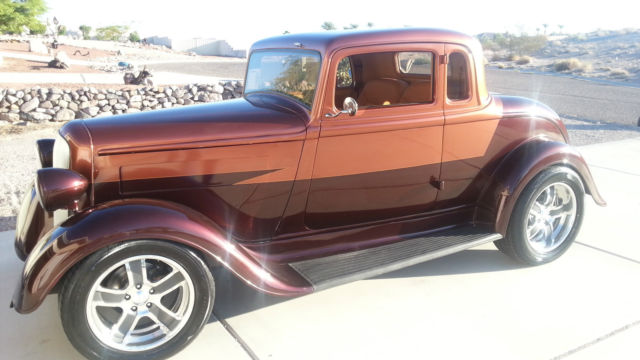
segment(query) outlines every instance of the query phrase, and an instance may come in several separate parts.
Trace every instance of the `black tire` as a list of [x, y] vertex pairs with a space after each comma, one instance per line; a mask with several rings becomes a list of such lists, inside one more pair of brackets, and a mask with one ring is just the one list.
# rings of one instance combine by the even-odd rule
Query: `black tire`
[[[570, 247], [578, 233], [583, 219], [584, 209], [584, 187], [580, 178], [576, 172], [566, 167], [555, 166], [544, 170], [530, 181], [522, 192], [517, 201], [510, 219], [505, 238], [494, 242], [499, 250], [519, 262], [529, 265], [538, 265], [550, 262], [558, 258]], [[532, 243], [527, 233], [527, 225], [531, 223], [530, 211], [532, 207], [544, 190], [552, 186], [566, 191], [572, 189], [575, 200], [575, 216], [571, 224], [566, 226], [563, 239], [560, 243], [552, 246], [546, 251], [541, 250]]]
[[[70, 341], [79, 352], [89, 359], [162, 359], [173, 355], [191, 342], [201, 330], [211, 316], [214, 301], [215, 289], [214, 280], [209, 270], [201, 258], [188, 248], [165, 241], [141, 240], [123, 243], [102, 249], [93, 254], [74, 267], [67, 275], [59, 296], [59, 307], [63, 328]], [[131, 269], [125, 265], [112, 269], [120, 263], [139, 261], [143, 263], [145, 278], [151, 278], [153, 273], [161, 273], [163, 268], [174, 276], [176, 267], [163, 267], [163, 261], [158, 259], [165, 259], [181, 267], [179, 275], [187, 275], [189, 279], [180, 285], [173, 290], [167, 290], [168, 295], [159, 295], [157, 303], [164, 305], [165, 300], [169, 297], [181, 299], [175, 303], [183, 302], [188, 303], [182, 309], [191, 309], [183, 319], [173, 321], [179, 323], [172, 335], [162, 343], [158, 341], [158, 346], [145, 349], [124, 350], [111, 346], [100, 339], [108, 339], [92, 330], [88, 307], [89, 295], [99, 279], [101, 287], [106, 281], [111, 281], [117, 272], [127, 271]], [[150, 328], [150, 318], [146, 318], [142, 315], [136, 315], [136, 321], [130, 329], [135, 332], [138, 326]], [[142, 299], [137, 295], [128, 295], [130, 287], [127, 282], [124, 289], [127, 293], [128, 299]], [[153, 305], [149, 302], [146, 310], [142, 305], [140, 312], [145, 311], [149, 314]], [[127, 272], [124, 279], [131, 279], [131, 274]], [[149, 293], [154, 294], [150, 287], [145, 287]], [[144, 283], [153, 286], [152, 279]], [[122, 307], [122, 315], [124, 319], [126, 310]], [[158, 329], [165, 325], [158, 321]], [[149, 261], [146, 257], [156, 257]], [[115, 291], [124, 291], [117, 287]]]

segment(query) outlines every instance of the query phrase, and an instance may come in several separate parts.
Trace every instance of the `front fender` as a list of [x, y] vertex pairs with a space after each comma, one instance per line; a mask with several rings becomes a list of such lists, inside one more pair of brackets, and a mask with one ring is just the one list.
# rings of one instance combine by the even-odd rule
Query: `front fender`
[[501, 163], [491, 177], [493, 181], [486, 186], [479, 200], [477, 220], [483, 222], [495, 222], [495, 232], [505, 235], [512, 211], [520, 194], [528, 183], [532, 179], [543, 170], [551, 166], [566, 166], [578, 173], [585, 187], [586, 193], [591, 195], [595, 202], [601, 206], [606, 206], [606, 203], [600, 194], [596, 186], [587, 164], [584, 159], [574, 147], [562, 142], [551, 141], [541, 138], [534, 138], [524, 143], [509, 153]]
[[287, 266], [272, 264], [260, 264], [245, 251], [243, 247], [231, 239], [214, 223], [203, 215], [179, 204], [164, 201], [145, 199], [129, 199], [109, 202], [72, 217], [58, 227], [51, 230], [40, 239], [27, 258], [21, 280], [13, 298], [13, 305], [19, 313], [28, 313], [34, 311], [69, 269], [88, 256], [100, 249], [119, 242], [143, 239], [153, 239], [177, 242], [195, 249], [205, 255], [215, 259], [251, 285], [269, 293], [280, 295], [299, 295], [311, 292], [312, 288], [308, 283]]

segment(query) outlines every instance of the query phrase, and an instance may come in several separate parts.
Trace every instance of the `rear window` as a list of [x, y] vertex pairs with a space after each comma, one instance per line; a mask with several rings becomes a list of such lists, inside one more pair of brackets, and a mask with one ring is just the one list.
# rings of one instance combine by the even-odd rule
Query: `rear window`
[[433, 54], [430, 52], [399, 52], [397, 56], [398, 68], [401, 73], [405, 74], [428, 75], [432, 74], [432, 66]]

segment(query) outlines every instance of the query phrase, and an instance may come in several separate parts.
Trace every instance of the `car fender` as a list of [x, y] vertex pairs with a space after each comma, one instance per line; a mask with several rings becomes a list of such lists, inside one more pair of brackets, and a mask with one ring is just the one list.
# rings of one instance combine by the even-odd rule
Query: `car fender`
[[595, 202], [601, 206], [606, 206], [606, 202], [599, 193], [587, 164], [584, 159], [577, 150], [564, 142], [552, 141], [538, 136], [525, 142], [508, 153], [491, 176], [492, 181], [485, 187], [480, 198], [476, 215], [476, 220], [480, 222], [495, 222], [495, 232], [505, 235], [511, 215], [520, 194], [528, 183], [538, 174], [545, 169], [552, 166], [566, 166], [578, 174], [587, 194], [591, 195]]
[[26, 260], [21, 280], [14, 295], [12, 304], [20, 314], [34, 311], [42, 302], [47, 295], [73, 266], [95, 252], [103, 248], [120, 242], [147, 239], [170, 241], [183, 244], [219, 262], [249, 284], [271, 294], [282, 295], [299, 295], [309, 293], [312, 289], [307, 282], [286, 266], [271, 266], [259, 263], [247, 253], [241, 245], [231, 239], [214, 223], [203, 215], [187, 207], [171, 202], [147, 199], [128, 199], [109, 202], [71, 217], [60, 226], [52, 229], [40, 239]]

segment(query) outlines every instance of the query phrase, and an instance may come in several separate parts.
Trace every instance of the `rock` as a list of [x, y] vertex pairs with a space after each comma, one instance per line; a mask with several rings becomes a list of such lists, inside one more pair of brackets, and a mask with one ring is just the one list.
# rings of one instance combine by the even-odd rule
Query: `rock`
[[21, 91], [17, 91], [15, 96], [20, 99], [22, 99], [23, 98], [25, 94], [24, 91], [20, 90]]
[[20, 118], [19, 114], [15, 113], [0, 113], [0, 120], [4, 121], [11, 122], [11, 123], [16, 122], [20, 120]]
[[16, 94], [16, 90], [12, 88], [8, 88], [6, 91], [7, 94], [10, 95], [14, 95]]
[[119, 103], [113, 105], [113, 108], [117, 110], [126, 110], [128, 108], [127, 105]]
[[47, 48], [41, 40], [35, 39], [30, 39], [29, 42], [29, 51], [31, 52], [44, 54], [48, 54], [48, 50]]
[[105, 112], [101, 112], [95, 117], [100, 117], [111, 116], [114, 114], [110, 111], [103, 111]]
[[48, 98], [49, 100], [54, 101], [58, 100], [62, 98], [62, 95], [60, 94], [55, 94], [53, 93], [48, 96]]
[[142, 107], [142, 103], [141, 101], [139, 102], [135, 102], [131, 101], [133, 102], [129, 102], [129, 108], [136, 108], [138, 109]]
[[28, 101], [34, 98], [30, 93], [28, 93], [24, 95], [23, 99], [24, 101]]
[[190, 105], [194, 104], [194, 101], [190, 99], [186, 98], [188, 99], [184, 99], [184, 105]]
[[49, 115], [54, 116], [56, 113], [57, 112], [53, 109], [43, 109], [45, 110], [44, 113]]
[[106, 105], [100, 108], [101, 112], [110, 112], [112, 109], [112, 107], [108, 105]]
[[45, 109], [49, 109], [53, 108], [53, 105], [51, 101], [44, 101], [39, 105], [40, 107]]
[[64, 100], [59, 100], [58, 105], [61, 108], [67, 108], [69, 104], [69, 102]]
[[163, 105], [164, 108], [169, 108], [173, 106], [174, 105], [170, 102], [165, 102]]
[[103, 100], [98, 100], [97, 105], [100, 107], [105, 107], [103, 106], [108, 105], [109, 101], [105, 99]]
[[67, 64], [71, 63], [68, 61], [70, 60], [69, 57], [65, 51], [58, 51], [55, 56], [54, 59], [55, 59], [63, 63]]
[[164, 90], [164, 94], [168, 97], [171, 97], [173, 93], [173, 90], [171, 88], [167, 88]]
[[34, 98], [24, 103], [20, 106], [20, 110], [25, 113], [26, 113], [30, 112], [38, 107], [39, 103], [40, 103], [38, 98]]
[[52, 119], [52, 116], [44, 113], [37, 112], [33, 112], [31, 113], [25, 114], [24, 118], [31, 121], [35, 123], [39, 123], [46, 122]]
[[209, 97], [206, 93], [202, 92], [197, 97], [197, 101], [204, 102], [205, 102], [209, 101]]
[[41, 108], [39, 107], [34, 110], [36, 112], [42, 113], [46, 113], [46, 110], [48, 109]]
[[168, 98], [170, 102], [174, 104], [177, 103], [177, 99], [175, 97], [171, 96]]
[[76, 119], [87, 119], [93, 117], [87, 113], [86, 112], [81, 110], [76, 112]]
[[118, 99], [114, 98], [108, 100], [109, 105], [113, 106], [114, 105], [118, 103]]
[[140, 112], [140, 109], [134, 108], [130, 108], [126, 110], [125, 113], [136, 113]]
[[142, 102], [142, 100], [143, 100], [141, 95], [134, 95], [130, 97], [129, 101], [132, 102]]
[[212, 102], [222, 101], [223, 100], [222, 95], [217, 93], [214, 93], [209, 95], [209, 101]]
[[80, 96], [78, 100], [81, 101], [83, 101], [84, 102], [89, 100], [87, 96], [83, 95], [81, 96]]
[[218, 84], [217, 83], [214, 87], [213, 85], [212, 91], [218, 94], [222, 94], [224, 91], [224, 87], [222, 85]]
[[100, 109], [96, 106], [92, 106], [84, 108], [83, 108], [80, 110], [90, 115], [91, 116], [95, 116], [99, 113]]
[[72, 99], [70, 95], [71, 94], [65, 94], [62, 96], [62, 100], [69, 102], [73, 100]]
[[12, 95], [6, 95], [5, 99], [11, 104], [13, 104], [17, 102], [18, 100], [18, 98]]
[[69, 102], [68, 107], [71, 110], [75, 112], [78, 111], [79, 108], [77, 103], [73, 102]]
[[96, 98], [97, 100], [101, 100], [106, 99], [106, 95], [104, 94], [100, 94], [102, 93], [98, 94], [97, 93]]

